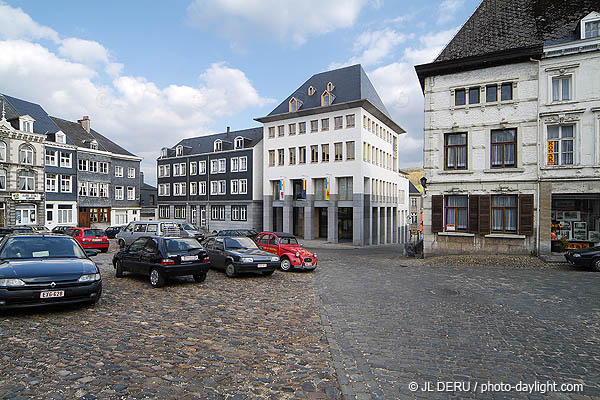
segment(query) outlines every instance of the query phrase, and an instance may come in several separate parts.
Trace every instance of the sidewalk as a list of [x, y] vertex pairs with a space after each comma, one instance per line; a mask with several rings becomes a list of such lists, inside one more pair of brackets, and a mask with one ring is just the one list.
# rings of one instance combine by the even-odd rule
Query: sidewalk
[[325, 239], [306, 240], [299, 238], [298, 240], [305, 248], [312, 249], [344, 250], [355, 249], [363, 249], [367, 248], [371, 249], [378, 248], [385, 248], [396, 247], [404, 250], [404, 244], [391, 244], [379, 245], [359, 246], [355, 245], [351, 242], [345, 242], [333, 243], [329, 242]]

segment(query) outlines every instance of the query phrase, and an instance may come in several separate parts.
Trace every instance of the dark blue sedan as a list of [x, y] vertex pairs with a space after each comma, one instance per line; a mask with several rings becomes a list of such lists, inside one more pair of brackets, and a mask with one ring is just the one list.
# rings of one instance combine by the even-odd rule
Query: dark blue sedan
[[89, 257], [98, 253], [94, 250], [85, 251], [72, 237], [52, 234], [18, 234], [6, 236], [0, 243], [0, 309], [46, 305], [85, 303], [95, 303], [100, 299], [102, 288], [102, 283], [99, 269]]

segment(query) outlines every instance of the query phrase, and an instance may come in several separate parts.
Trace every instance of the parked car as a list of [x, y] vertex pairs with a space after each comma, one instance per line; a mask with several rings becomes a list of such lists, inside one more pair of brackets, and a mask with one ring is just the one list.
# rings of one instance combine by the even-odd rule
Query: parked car
[[30, 226], [10, 226], [8, 227], [1, 227], [0, 230], [0, 239], [10, 234], [15, 233], [34, 233], [33, 228]]
[[104, 230], [100, 229], [92, 228], [72, 228], [69, 233], [73, 238], [79, 242], [84, 249], [95, 249], [99, 250], [103, 252], [107, 252], [109, 248], [109, 241], [106, 235]]
[[260, 250], [253, 240], [245, 237], [211, 237], [202, 242], [210, 258], [211, 267], [218, 269], [223, 270], [228, 277], [235, 277], [238, 273], [255, 272], [260, 272], [264, 275], [270, 275], [280, 266], [279, 257], [273, 255], [265, 251]]
[[155, 287], [163, 287], [166, 277], [192, 275], [196, 282], [203, 282], [210, 267], [210, 261], [206, 251], [195, 238], [144, 236], [135, 240], [132, 244], [116, 253], [113, 258], [113, 263], [117, 277], [122, 277], [125, 272], [130, 272], [149, 276], [151, 285]]
[[202, 230], [190, 224], [173, 221], [135, 221], [130, 223], [119, 232], [116, 236], [120, 247], [128, 246], [139, 237], [148, 236], [193, 237], [200, 241], [204, 239], [207, 233], [205, 230]]
[[570, 264], [578, 266], [591, 268], [596, 271], [600, 272], [600, 246], [590, 247], [592, 248], [578, 249], [574, 249], [570, 250], [565, 253], [565, 257]]
[[222, 237], [227, 236], [234, 237], [238, 236], [239, 237], [247, 237], [253, 240], [255, 240], [256, 236], [257, 236], [258, 232], [253, 230], [247, 229], [238, 229], [234, 230], [222, 230], [218, 232], [217, 232], [216, 236]]
[[33, 226], [31, 227], [34, 232], [39, 233], [50, 233], [50, 230], [45, 226], [42, 225], [38, 226]]
[[278, 255], [281, 261], [281, 270], [288, 271], [292, 269], [313, 270], [317, 267], [318, 263], [317, 255], [302, 247], [295, 236], [289, 233], [277, 232], [262, 232], [256, 236], [256, 242], [261, 249], [269, 252]]
[[109, 239], [113, 239], [117, 236], [116, 235], [125, 227], [122, 225], [118, 226], [112, 226], [108, 227], [105, 231], [106, 235]]
[[71, 230], [72, 229], [76, 227], [72, 226], [56, 226], [56, 227], [52, 229], [52, 233], [65, 234], [69, 234]]
[[42, 234], [12, 234], [4, 238], [0, 243], [0, 309], [32, 306], [80, 303], [95, 303], [100, 299], [102, 290], [102, 282], [100, 272], [96, 264], [88, 258], [98, 253], [94, 250], [84, 250], [77, 241], [70, 237], [62, 235], [48, 234]]

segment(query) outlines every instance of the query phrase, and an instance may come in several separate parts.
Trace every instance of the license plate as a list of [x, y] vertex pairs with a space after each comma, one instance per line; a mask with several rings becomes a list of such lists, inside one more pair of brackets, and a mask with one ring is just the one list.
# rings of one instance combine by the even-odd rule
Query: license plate
[[92, 239], [93, 242], [99, 242], [103, 240], [98, 238], [96, 239]]
[[305, 266], [312, 266], [313, 265], [312, 262], [309, 262], [305, 263]]
[[198, 260], [198, 256], [196, 255], [192, 256], [182, 256], [181, 259], [182, 262], [189, 261], [194, 261]]
[[257, 267], [260, 268], [266, 268], [267, 266], [267, 264], [258, 264]]
[[40, 293], [40, 298], [47, 298], [64, 297], [64, 291], [46, 291]]

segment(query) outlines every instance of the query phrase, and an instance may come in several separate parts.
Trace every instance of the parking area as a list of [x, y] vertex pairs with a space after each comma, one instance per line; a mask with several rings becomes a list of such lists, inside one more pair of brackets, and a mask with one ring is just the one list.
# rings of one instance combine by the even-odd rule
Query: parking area
[[291, 398], [336, 398], [339, 393], [318, 311], [314, 306], [314, 293], [311, 273], [276, 273], [268, 277], [253, 274], [230, 280], [222, 272], [210, 271], [205, 282], [197, 285], [191, 277], [171, 282], [163, 289], [152, 289], [146, 278], [132, 276], [116, 279], [111, 264], [112, 254], [99, 254], [94, 258], [103, 273], [104, 292], [101, 302], [94, 307], [11, 312], [0, 315], [0, 398], [89, 399], [121, 398], [200, 399]]
[[[248, 275], [232, 279], [217, 271], [210, 271], [205, 282], [197, 285], [191, 278], [177, 279], [161, 289], [152, 289], [146, 278], [132, 276], [116, 279], [111, 264], [112, 252], [94, 257], [103, 272], [104, 290], [102, 301], [94, 307], [11, 312], [0, 315], [0, 399], [80, 399], [131, 398], [190, 399], [305, 399], [494, 398], [595, 398], [600, 396], [600, 274], [563, 266], [546, 268], [520, 261], [519, 268], [489, 265], [432, 266], [425, 262], [403, 259], [399, 248], [390, 246], [361, 248], [327, 246], [317, 249], [321, 266], [311, 273], [276, 273], [271, 276]], [[538, 382], [583, 383], [583, 391], [557, 394], [480, 391], [437, 391], [439, 382], [530, 383]], [[419, 390], [412, 392], [409, 383], [416, 382]]]

